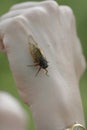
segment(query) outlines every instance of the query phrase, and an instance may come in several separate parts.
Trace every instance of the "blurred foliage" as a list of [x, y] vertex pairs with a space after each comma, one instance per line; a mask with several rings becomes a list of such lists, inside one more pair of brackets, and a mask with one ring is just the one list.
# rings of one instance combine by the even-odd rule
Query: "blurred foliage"
[[[69, 5], [72, 9], [74, 13], [76, 19], [77, 31], [78, 35], [80, 38], [82, 44], [83, 52], [85, 56], [87, 62], [87, 35], [86, 37], [87, 33], [87, 0], [58, 0], [58, 3], [62, 5]], [[12, 74], [10, 70], [8, 61], [6, 55], [2, 53], [0, 53], [0, 62], [1, 60], [0, 65], [0, 90], [8, 91], [9, 92], [21, 101], [17, 92], [17, 90], [15, 86], [16, 86], [14, 82], [14, 80], [12, 76]], [[87, 93], [87, 69], [86, 71], [81, 79], [80, 83], [80, 87], [83, 104], [86, 123], [87, 126], [87, 95], [86, 97]], [[0, 0], [0, 15], [1, 15], [7, 12], [11, 6], [18, 3], [28, 1], [26, 0]], [[30, 130], [33, 130], [34, 128], [33, 122], [32, 120], [32, 116], [31, 117], [31, 121]], [[32, 115], [30, 111], [28, 109], [25, 105], [23, 105], [30, 115]]]

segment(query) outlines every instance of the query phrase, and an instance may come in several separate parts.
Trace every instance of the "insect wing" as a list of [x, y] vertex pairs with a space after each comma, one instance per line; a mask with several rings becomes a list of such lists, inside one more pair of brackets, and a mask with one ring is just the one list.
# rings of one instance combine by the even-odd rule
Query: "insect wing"
[[28, 39], [30, 45], [31, 44], [36, 44], [37, 45], [36, 41], [34, 39], [30, 34], [29, 36], [29, 41]]
[[35, 41], [32, 36], [29, 36], [29, 49], [32, 56], [35, 62], [39, 62], [39, 60], [42, 56], [43, 58], [43, 55], [40, 49]]

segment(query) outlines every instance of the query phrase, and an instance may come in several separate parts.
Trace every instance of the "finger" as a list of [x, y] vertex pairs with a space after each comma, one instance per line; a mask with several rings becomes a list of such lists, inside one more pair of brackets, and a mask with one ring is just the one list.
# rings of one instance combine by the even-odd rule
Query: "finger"
[[26, 113], [21, 106], [18, 101], [9, 94], [5, 92], [0, 91], [0, 130], [25, 130], [27, 125], [27, 118], [28, 120], [27, 115]]
[[53, 1], [51, 0], [45, 0], [47, 1], [37, 2], [26, 2], [17, 4], [11, 7], [11, 10], [21, 10], [19, 9], [23, 10], [21, 9], [27, 9], [27, 8], [39, 6], [49, 3], [49, 1]]
[[5, 14], [0, 17], [0, 20], [5, 20], [9, 18], [13, 17], [24, 14], [27, 12], [31, 11], [32, 9], [33, 8], [38, 7], [36, 8], [43, 7], [44, 7], [48, 5], [49, 8], [49, 5], [50, 1], [52, 1], [52, 0], [49, 1], [39, 2], [27, 2], [20, 4], [18, 4], [14, 6], [10, 9], [8, 13]]

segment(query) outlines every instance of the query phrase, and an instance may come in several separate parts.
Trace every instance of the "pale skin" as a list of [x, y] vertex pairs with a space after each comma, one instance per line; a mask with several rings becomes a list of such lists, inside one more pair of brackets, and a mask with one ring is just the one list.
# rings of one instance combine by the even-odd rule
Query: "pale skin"
[[2, 91], [0, 91], [0, 130], [24, 130], [26, 129], [27, 119], [27, 115], [23, 108], [21, 106], [19, 102], [10, 94], [6, 92]]
[[[42, 2], [33, 2], [24, 3], [17, 5], [13, 6], [9, 12], [1, 17], [0, 30], [0, 49], [6, 53], [8, 58], [9, 63], [15, 80], [17, 85], [18, 90], [22, 99], [30, 108], [32, 112], [36, 130], [61, 130], [66, 128], [71, 125], [72, 125], [76, 122], [80, 123], [85, 126], [83, 110], [82, 105], [79, 88], [79, 80], [85, 69], [85, 62], [79, 40], [76, 33], [75, 20], [72, 12], [70, 8], [65, 6], [60, 6], [54, 1], [46, 1]], [[33, 64], [33, 60], [30, 54], [29, 49], [29, 38], [30, 34], [38, 44], [39, 48], [43, 51], [46, 58], [48, 62], [48, 76], [45, 75], [44, 70], [41, 70], [35, 78], [35, 74], [39, 67], [27, 67], [27, 65]]]

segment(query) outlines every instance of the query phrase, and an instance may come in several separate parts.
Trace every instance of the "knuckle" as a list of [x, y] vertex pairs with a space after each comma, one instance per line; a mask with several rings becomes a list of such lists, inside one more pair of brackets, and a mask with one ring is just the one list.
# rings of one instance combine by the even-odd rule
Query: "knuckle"
[[51, 0], [47, 2], [47, 8], [51, 11], [58, 11], [59, 7], [58, 3], [56, 1], [52, 0]]

